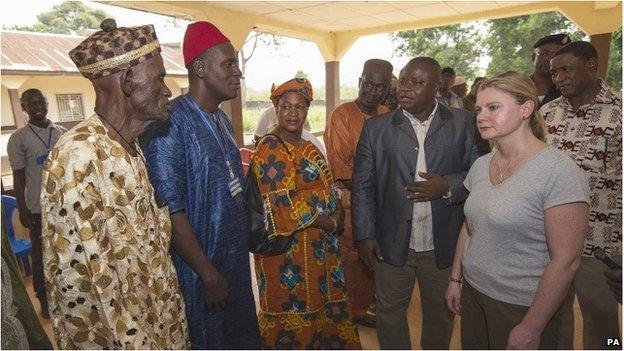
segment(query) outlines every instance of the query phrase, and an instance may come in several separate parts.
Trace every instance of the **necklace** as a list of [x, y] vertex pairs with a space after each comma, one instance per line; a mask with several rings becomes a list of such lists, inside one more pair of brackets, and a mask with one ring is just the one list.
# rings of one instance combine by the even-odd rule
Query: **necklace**
[[525, 152], [523, 152], [519, 153], [512, 157], [503, 171], [500, 165], [500, 161], [501, 157], [499, 151], [499, 162], [497, 162], [497, 166], [499, 173], [497, 181], [498, 181], [498, 184], [501, 184], [507, 172], [511, 167], [513, 163], [516, 159], [517, 158]]
[[127, 145], [137, 154], [139, 154], [137, 149], [135, 148], [134, 143], [129, 142], [120, 132], [110, 121], [103, 116], [99, 114], [98, 115], [99, 117], [108, 124]]

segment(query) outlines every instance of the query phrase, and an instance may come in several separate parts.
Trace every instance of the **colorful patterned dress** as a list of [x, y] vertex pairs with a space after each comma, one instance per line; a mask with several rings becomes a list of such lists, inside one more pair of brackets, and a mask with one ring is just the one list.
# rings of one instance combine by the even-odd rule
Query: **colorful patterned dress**
[[318, 216], [331, 214], [336, 206], [336, 197], [332, 190], [333, 178], [328, 166], [319, 150], [309, 140], [295, 145], [280, 142], [276, 137], [269, 135], [261, 140], [254, 153], [252, 168], [265, 204], [266, 217], [271, 235], [295, 235], [287, 254], [272, 256], [255, 255], [255, 264], [260, 300], [260, 311], [258, 315], [263, 347], [273, 349], [361, 349], [357, 330], [352, 321], [338, 242], [339, 236], [335, 233], [327, 233], [309, 226]]

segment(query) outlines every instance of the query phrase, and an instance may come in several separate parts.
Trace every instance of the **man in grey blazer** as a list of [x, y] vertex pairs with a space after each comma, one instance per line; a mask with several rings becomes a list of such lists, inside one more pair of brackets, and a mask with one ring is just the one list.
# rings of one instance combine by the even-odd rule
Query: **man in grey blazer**
[[440, 65], [433, 58], [419, 57], [411, 60], [402, 70], [399, 77], [398, 95], [400, 108], [388, 114], [370, 119], [365, 123], [356, 151], [352, 188], [352, 206], [354, 235], [361, 258], [367, 266], [375, 271], [377, 302], [376, 310], [379, 341], [382, 349], [412, 349], [406, 315], [416, 278], [419, 285], [423, 310], [421, 346], [426, 349], [448, 348], [452, 330], [453, 318], [444, 301], [455, 246], [463, 215], [463, 202], [467, 196], [463, 181], [473, 161], [480, 156], [475, 140], [476, 130], [474, 118], [468, 111], [452, 108], [436, 101], [436, 93], [440, 83]]

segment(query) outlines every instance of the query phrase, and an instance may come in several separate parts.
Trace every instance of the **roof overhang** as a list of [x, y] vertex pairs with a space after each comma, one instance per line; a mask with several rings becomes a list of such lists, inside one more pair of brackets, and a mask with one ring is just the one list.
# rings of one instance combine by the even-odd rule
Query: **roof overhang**
[[471, 21], [510, 17], [550, 11], [559, 11], [589, 35], [613, 32], [622, 25], [622, 1], [409, 1], [354, 1], [350, 2], [332, 1], [256, 1], [121, 1], [101, 1], [108, 4], [191, 20], [207, 20], [218, 26], [230, 39], [236, 48], [240, 48], [251, 30], [288, 36], [316, 42], [326, 62], [340, 59], [357, 38], [368, 35], [412, 29], [429, 28]]

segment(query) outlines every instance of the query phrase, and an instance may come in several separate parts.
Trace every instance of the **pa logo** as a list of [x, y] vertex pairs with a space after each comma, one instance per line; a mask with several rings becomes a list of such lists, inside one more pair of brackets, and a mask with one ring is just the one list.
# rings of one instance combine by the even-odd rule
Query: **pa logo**
[[620, 342], [619, 338], [611, 338], [607, 337], [606, 339], [605, 337], [605, 346], [609, 347], [620, 346], [621, 346], [621, 342]]

